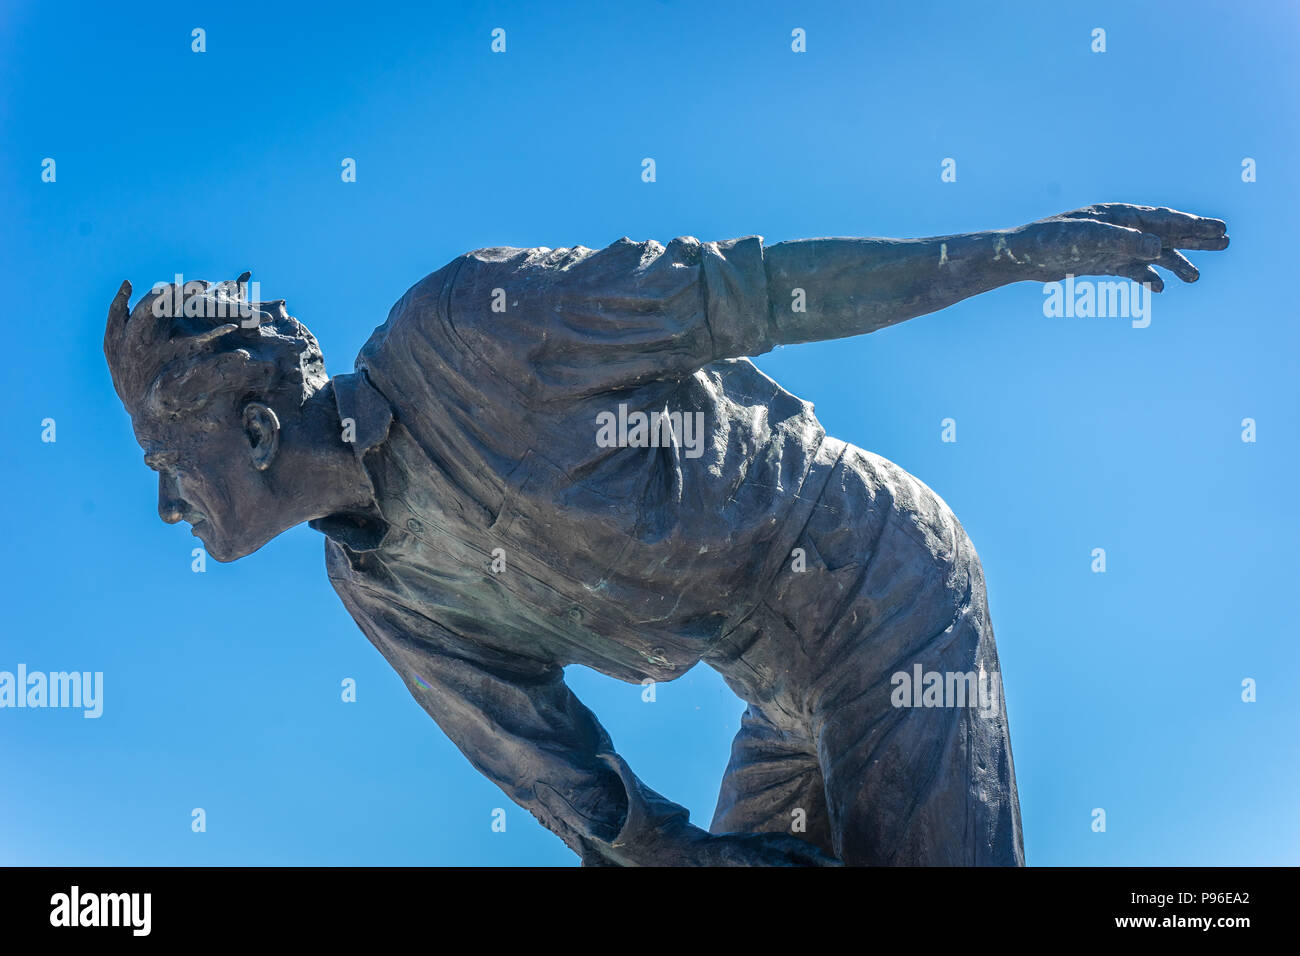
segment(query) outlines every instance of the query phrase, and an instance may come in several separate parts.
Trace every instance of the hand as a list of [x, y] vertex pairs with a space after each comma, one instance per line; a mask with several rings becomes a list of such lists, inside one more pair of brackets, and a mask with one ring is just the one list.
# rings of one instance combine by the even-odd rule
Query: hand
[[636, 839], [598, 847], [589, 855], [584, 855], [584, 865], [650, 866], [655, 867], [726, 867], [731, 866], [774, 867], [843, 866], [841, 862], [810, 843], [785, 833], [737, 833], [713, 834], [690, 823], [682, 816], [665, 822], [657, 828], [640, 831]]
[[1197, 281], [1200, 271], [1176, 249], [1221, 250], [1229, 245], [1225, 221], [1180, 212], [1167, 208], [1111, 203], [1088, 206], [1032, 223], [1008, 233], [1005, 251], [1027, 276], [1042, 281], [1059, 281], [1067, 275], [1113, 275], [1149, 284], [1153, 292], [1163, 291], [1164, 281], [1152, 266], [1161, 266], [1188, 283]]
[[695, 865], [706, 866], [823, 866], [836, 867], [844, 865], [807, 841], [782, 833], [742, 833], [712, 834], [698, 828], [690, 827], [694, 832], [687, 837]]
[[784, 833], [741, 833], [713, 834], [690, 823], [688, 811], [644, 786], [619, 754], [608, 751], [596, 755], [619, 774], [628, 798], [624, 823], [613, 840], [584, 853], [584, 865], [606, 864], [644, 866], [842, 866], [840, 862], [806, 841]]

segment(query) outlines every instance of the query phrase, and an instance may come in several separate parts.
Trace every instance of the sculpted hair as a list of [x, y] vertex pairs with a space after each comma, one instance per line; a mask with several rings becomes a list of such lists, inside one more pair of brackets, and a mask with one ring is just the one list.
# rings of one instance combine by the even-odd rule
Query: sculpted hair
[[213, 283], [193, 281], [178, 285], [157, 285], [128, 312], [131, 284], [124, 282], [110, 308], [103, 346], [117, 394], [134, 418], [140, 414], [173, 420], [222, 400], [236, 402], [253, 396], [288, 395], [300, 403], [327, 381], [322, 353], [311, 331], [288, 314], [283, 300], [249, 303], [243, 293], [249, 272], [230, 282]]

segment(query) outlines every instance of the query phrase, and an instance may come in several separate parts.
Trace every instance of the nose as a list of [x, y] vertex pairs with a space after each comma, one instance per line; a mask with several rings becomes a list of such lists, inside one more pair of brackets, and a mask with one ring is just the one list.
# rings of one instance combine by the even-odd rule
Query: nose
[[178, 492], [178, 482], [175, 476], [165, 473], [160, 473], [159, 479], [158, 511], [161, 518], [165, 523], [174, 524], [182, 520], [183, 516], [182, 504]]

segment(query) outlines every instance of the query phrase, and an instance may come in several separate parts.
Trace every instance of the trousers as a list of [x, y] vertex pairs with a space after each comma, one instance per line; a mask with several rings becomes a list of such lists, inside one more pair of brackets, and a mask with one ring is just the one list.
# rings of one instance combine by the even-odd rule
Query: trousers
[[949, 507], [923, 483], [881, 457], [846, 443], [790, 556], [751, 613], [705, 658], [748, 705], [733, 745], [710, 830], [715, 833], [785, 832], [810, 841], [849, 865], [1024, 865], [1023, 836], [1004, 696], [981, 566], [974, 547]]

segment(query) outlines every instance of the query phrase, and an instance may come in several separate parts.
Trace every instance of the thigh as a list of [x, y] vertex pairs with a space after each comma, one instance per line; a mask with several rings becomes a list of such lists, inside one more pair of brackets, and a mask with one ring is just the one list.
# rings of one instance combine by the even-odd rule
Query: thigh
[[717, 806], [710, 829], [712, 833], [763, 832], [788, 833], [810, 842], [827, 852], [832, 852], [830, 827], [819, 761], [811, 738], [805, 733], [780, 728], [756, 705], [750, 704], [742, 718], [742, 726], [733, 743], [731, 757], [721, 787]]
[[806, 702], [823, 778], [834, 852], [848, 864], [1009, 865], [1023, 863], [1018, 802], [996, 649], [988, 613], [983, 574], [973, 545], [945, 503], [923, 484], [885, 459], [850, 447], [841, 472], [805, 530], [808, 547], [853, 580], [839, 585], [832, 617], [804, 638], [810, 662]]
[[885, 665], [871, 654], [848, 656], [843, 665], [854, 676], [841, 681], [834, 703], [819, 714], [816, 735], [835, 853], [849, 865], [1024, 865], [1018, 803], [1005, 709], [991, 636], [978, 611], [965, 608], [937, 637], [919, 634], [915, 652]]

